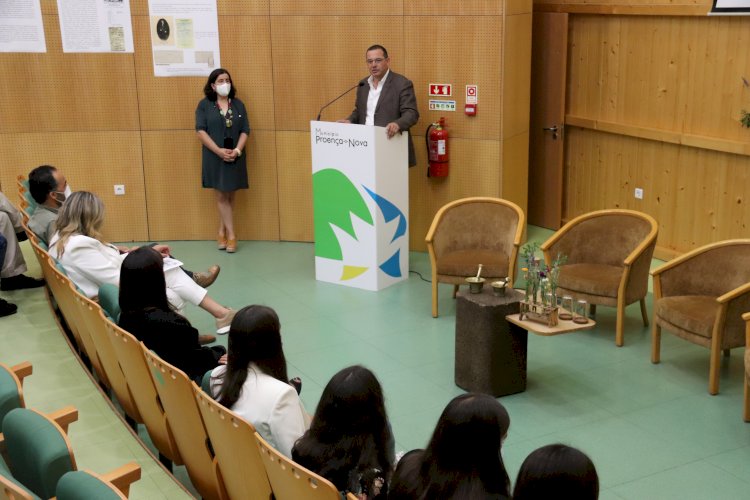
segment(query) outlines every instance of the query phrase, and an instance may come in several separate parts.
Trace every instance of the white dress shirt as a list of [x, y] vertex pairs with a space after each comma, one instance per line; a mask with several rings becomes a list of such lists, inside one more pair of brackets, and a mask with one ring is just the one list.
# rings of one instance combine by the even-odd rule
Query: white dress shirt
[[365, 125], [374, 125], [374, 120], [375, 110], [384, 84], [391, 70], [388, 70], [378, 84], [377, 89], [374, 85], [374, 79], [372, 75], [368, 78], [368, 82], [370, 89], [368, 94], [368, 98], [366, 116]]

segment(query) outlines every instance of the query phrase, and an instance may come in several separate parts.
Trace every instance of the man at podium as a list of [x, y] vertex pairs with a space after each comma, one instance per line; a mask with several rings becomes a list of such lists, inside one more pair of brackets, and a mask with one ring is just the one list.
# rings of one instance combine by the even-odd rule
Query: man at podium
[[418, 120], [419, 116], [414, 88], [412, 82], [402, 75], [389, 70], [390, 60], [386, 49], [380, 45], [373, 45], [366, 50], [366, 62], [370, 76], [361, 80], [358, 86], [354, 109], [351, 115], [341, 122], [385, 127], [389, 139], [398, 133], [406, 133], [408, 137], [409, 166], [416, 165], [415, 152], [409, 130]]

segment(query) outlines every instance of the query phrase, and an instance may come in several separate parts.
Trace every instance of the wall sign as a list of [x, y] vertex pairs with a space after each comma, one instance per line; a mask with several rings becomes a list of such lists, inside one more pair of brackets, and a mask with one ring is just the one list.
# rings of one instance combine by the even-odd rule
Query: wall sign
[[429, 83], [429, 96], [439, 97], [444, 96], [449, 97], [447, 96], [452, 96], [452, 85], [443, 83]]
[[456, 100], [449, 100], [429, 99], [429, 111], [456, 111]]

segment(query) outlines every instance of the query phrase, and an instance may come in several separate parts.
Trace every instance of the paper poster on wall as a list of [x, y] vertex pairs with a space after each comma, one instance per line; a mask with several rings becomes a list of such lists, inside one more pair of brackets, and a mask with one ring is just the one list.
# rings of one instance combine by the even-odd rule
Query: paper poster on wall
[[63, 52], [68, 53], [94, 53], [105, 52], [134, 53], [130, 7], [129, 0], [57, 0]]
[[154, 76], [206, 76], [214, 69], [220, 67], [220, 56], [216, 0], [149, 0], [149, 13], [154, 71]]
[[0, 52], [46, 52], [46, 44], [40, 4], [40, 0], [1, 0], [0, 5]]
[[750, 15], [750, 0], [714, 0], [712, 8], [711, 15], [723, 14], [724, 15]]

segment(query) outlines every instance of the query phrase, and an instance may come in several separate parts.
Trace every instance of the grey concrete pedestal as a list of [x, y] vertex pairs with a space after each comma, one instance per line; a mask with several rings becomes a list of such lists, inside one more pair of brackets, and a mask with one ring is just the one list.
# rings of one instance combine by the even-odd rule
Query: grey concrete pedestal
[[482, 294], [471, 294], [468, 290], [457, 293], [455, 347], [455, 383], [466, 391], [485, 393], [495, 397], [522, 392], [526, 389], [527, 345], [528, 332], [519, 326], [511, 324], [504, 318], [508, 315], [519, 313], [523, 294], [511, 289], [506, 291], [506, 296], [497, 297], [493, 295], [491, 287], [485, 285]]

